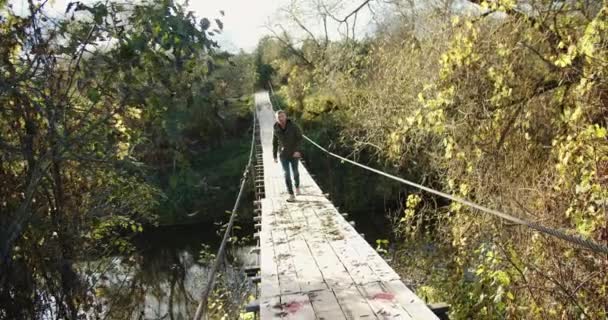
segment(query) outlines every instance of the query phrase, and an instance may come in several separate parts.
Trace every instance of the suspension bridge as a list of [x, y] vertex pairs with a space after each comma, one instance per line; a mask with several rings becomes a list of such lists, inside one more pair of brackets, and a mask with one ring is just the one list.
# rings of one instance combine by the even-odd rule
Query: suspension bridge
[[[274, 162], [272, 151], [273, 125], [275, 121], [272, 103], [268, 92], [258, 92], [255, 96], [255, 109], [250, 158], [241, 181], [241, 187], [206, 287], [203, 293], [194, 320], [204, 317], [207, 306], [207, 299], [213, 287], [216, 272], [220, 265], [249, 174], [253, 176], [256, 196], [255, 213], [257, 247], [252, 251], [260, 256], [258, 265], [245, 270], [258, 286], [258, 300], [247, 306], [247, 310], [256, 312], [262, 320], [281, 319], [438, 319], [445, 316], [448, 306], [444, 304], [428, 305], [403, 283], [399, 276], [354, 228], [328, 199], [305, 168], [300, 166], [300, 176], [302, 195], [298, 196], [296, 202], [286, 202], [287, 195], [281, 165]], [[304, 135], [304, 139], [328, 155], [342, 161], [396, 181], [465, 205], [479, 211], [564, 241], [597, 254], [608, 254], [608, 246], [566, 231], [552, 228], [483, 206], [465, 199], [436, 190], [364, 165], [331, 152]]]
[[261, 195], [258, 205], [259, 232], [255, 235], [259, 240], [259, 315], [263, 319], [438, 319], [431, 309], [402, 282], [399, 276], [365, 240], [325, 196], [305, 167], [300, 166], [301, 194], [294, 203], [285, 202], [287, 195], [281, 165], [274, 162], [272, 154], [272, 142], [274, 114], [268, 93], [262, 92], [255, 95], [259, 137], [256, 158], [256, 187]]

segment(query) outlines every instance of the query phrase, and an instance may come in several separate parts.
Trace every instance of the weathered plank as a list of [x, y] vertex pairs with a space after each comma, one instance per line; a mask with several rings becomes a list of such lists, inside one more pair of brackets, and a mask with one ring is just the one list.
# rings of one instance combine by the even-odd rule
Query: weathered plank
[[310, 300], [316, 315], [319, 320], [345, 320], [346, 318], [343, 312], [333, 291], [329, 290], [322, 290], [309, 293]]
[[303, 292], [309, 292], [323, 289], [327, 289], [327, 285], [320, 270], [305, 241], [301, 239], [288, 242], [294, 259], [294, 262], [296, 266], [296, 271], [298, 278], [299, 285]]
[[278, 267], [278, 275], [281, 294], [287, 294], [301, 292], [294, 262], [294, 257], [290, 251], [288, 240], [283, 229], [274, 229], [272, 232], [273, 243], [275, 247], [275, 256]]
[[375, 314], [367, 302], [363, 297], [360, 291], [354, 286], [346, 288], [333, 290], [342, 310], [347, 319], [377, 319]]
[[354, 281], [334, 252], [330, 245], [328, 243], [316, 242], [310, 244], [309, 247], [314, 258], [318, 266], [326, 284], [327, 284], [329, 288], [341, 288], [353, 286]]
[[365, 298], [372, 309], [379, 319], [389, 320], [393, 319], [406, 320], [411, 320], [412, 318], [408, 312], [404, 308], [400, 306], [394, 294], [385, 290], [378, 281], [372, 283], [368, 283], [361, 286]]
[[293, 294], [283, 295], [281, 298], [281, 305], [282, 315], [283, 319], [294, 320], [312, 320], [317, 319], [308, 295], [300, 293], [298, 294]]
[[260, 245], [261, 249], [260, 256], [260, 271], [261, 275], [260, 294], [262, 298], [271, 297], [276, 296], [280, 294], [277, 266], [275, 262], [275, 253], [271, 235], [272, 208], [272, 202], [264, 198], [262, 201], [262, 228], [260, 234]]
[[279, 296], [269, 297], [265, 298], [260, 301], [260, 318], [265, 320], [282, 319], [280, 308], [280, 300]]
[[365, 260], [377, 277], [383, 281], [399, 280], [401, 278], [399, 276], [388, 264], [364, 239], [360, 237], [358, 238], [353, 238], [348, 242], [353, 246], [354, 250], [358, 252], [361, 259]]
[[272, 159], [272, 140], [274, 117], [272, 110], [268, 106], [268, 95], [261, 93], [256, 95], [262, 148], [263, 178], [265, 199], [261, 201], [260, 260], [260, 314], [262, 320], [275, 319], [411, 319], [436, 319], [424, 303], [403, 285], [398, 276], [391, 268], [343, 217], [327, 198], [303, 165], [299, 166], [302, 193], [294, 204], [285, 202], [287, 194], [281, 165]]
[[438, 320], [438, 318], [426, 305], [426, 304], [399, 280], [392, 280], [394, 281], [383, 282], [382, 285], [386, 291], [394, 294], [396, 299], [400, 304], [410, 315], [414, 319], [433, 319]]
[[348, 242], [347, 240], [337, 240], [330, 242], [330, 244], [350, 275], [354, 279], [356, 284], [364, 284], [380, 280], [368, 265], [366, 260], [362, 259], [354, 249]]

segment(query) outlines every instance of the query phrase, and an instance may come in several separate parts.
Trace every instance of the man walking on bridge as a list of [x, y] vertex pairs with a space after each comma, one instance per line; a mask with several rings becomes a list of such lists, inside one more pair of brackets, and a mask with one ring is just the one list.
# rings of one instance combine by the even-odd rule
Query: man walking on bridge
[[275, 113], [277, 122], [273, 125], [273, 155], [275, 163], [277, 162], [277, 155], [280, 145], [280, 160], [284, 171], [285, 181], [289, 195], [288, 202], [294, 202], [295, 198], [292, 183], [290, 168], [293, 172], [293, 176], [295, 184], [295, 194], [300, 195], [300, 187], [298, 164], [301, 157], [302, 138], [302, 131], [297, 125], [287, 118], [285, 111], [280, 110]]

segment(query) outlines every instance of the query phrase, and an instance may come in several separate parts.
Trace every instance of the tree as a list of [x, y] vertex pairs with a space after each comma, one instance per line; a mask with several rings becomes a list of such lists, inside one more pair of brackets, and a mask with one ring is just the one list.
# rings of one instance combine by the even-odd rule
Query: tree
[[[390, 1], [384, 12], [396, 12], [393, 16], [385, 16], [373, 37], [362, 41], [347, 39], [329, 44], [324, 55], [312, 55], [313, 41], [299, 47], [300, 53], [279, 59], [274, 65], [290, 65], [283, 87], [275, 90], [291, 108], [303, 112], [302, 121], [334, 126], [341, 136], [341, 148], [354, 154], [375, 155], [371, 160], [408, 178], [461, 197], [602, 243], [606, 242], [606, 164], [608, 160], [606, 92], [606, 37], [608, 6], [607, 2], [569, 1], [489, 1], [451, 2]], [[444, 300], [452, 305], [454, 318], [605, 318], [606, 257], [551, 237], [544, 237], [528, 229], [515, 227], [456, 203], [448, 203], [424, 194], [411, 195], [394, 221], [395, 236], [404, 248], [396, 253], [395, 268], [404, 268], [406, 276], [441, 264], [446, 269], [423, 276], [419, 293], [432, 300]], [[435, 256], [421, 250], [414, 260], [410, 258], [422, 242], [431, 242], [438, 248]], [[300, 55], [314, 58], [312, 67], [299, 60]], [[402, 259], [398, 259], [400, 251], [408, 254]]]
[[[97, 291], [98, 279], [113, 266], [103, 262], [113, 254], [125, 255], [124, 264], [133, 265], [137, 261], [130, 239], [146, 227], [156, 224], [159, 204], [166, 200], [176, 176], [189, 167], [188, 154], [193, 138], [208, 146], [220, 139], [222, 123], [216, 114], [220, 99], [226, 99], [214, 75], [227, 64], [228, 55], [220, 52], [212, 36], [224, 27], [218, 19], [213, 26], [207, 18], [199, 19], [175, 1], [123, 3], [113, 1], [90, 4], [76, 2], [68, 3], [65, 20], [47, 16], [44, 3], [29, 2], [27, 17], [20, 17], [8, 6], [0, 21], [2, 70], [0, 100], [3, 107], [0, 111], [0, 203], [0, 300], [5, 301], [0, 308], [0, 317], [36, 319], [50, 314], [59, 319], [77, 319], [81, 312], [104, 314], [108, 311]], [[242, 80], [239, 89], [228, 88], [226, 95], [247, 90], [247, 80]], [[82, 261], [100, 261], [94, 265]]]

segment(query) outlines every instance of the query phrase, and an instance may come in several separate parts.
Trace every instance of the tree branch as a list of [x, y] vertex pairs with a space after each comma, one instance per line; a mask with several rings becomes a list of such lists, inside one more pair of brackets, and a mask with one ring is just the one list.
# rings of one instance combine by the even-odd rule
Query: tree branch
[[16, 152], [21, 153], [23, 150], [20, 148], [12, 145], [2, 140], [2, 138], [0, 138], [0, 149], [6, 151], [12, 152]]
[[297, 25], [307, 33], [314, 42], [319, 49], [321, 46], [318, 41], [314, 35], [300, 20], [293, 11], [289, 10], [285, 10], [296, 23]]
[[331, 15], [330, 16], [336, 20], [338, 22], [345, 23], [351, 16], [355, 15], [365, 6], [370, 2], [373, 0], [366, 0], [350, 13], [347, 15], [342, 19], [338, 19]]
[[[536, 18], [525, 13], [515, 8], [504, 10], [502, 12], [514, 17], [520, 18], [528, 22], [533, 26], [538, 27], [541, 32], [545, 33], [548, 37], [548, 41], [555, 47], [559, 44], [562, 39], [557, 33], [553, 31]], [[466, 0], [472, 4], [481, 5], [483, 0]], [[495, 11], [491, 10], [481, 15], [484, 17]]]
[[[314, 67], [314, 64], [304, 56], [303, 52], [300, 50], [294, 47], [292, 43], [289, 41], [284, 39], [280, 36], [271, 28], [267, 27], [268, 30], [273, 34], [275, 38], [285, 45], [291, 52], [301, 59], [304, 63], [310, 67]], [[285, 35], [286, 33], [284, 29], [283, 29], [281, 25], [278, 25], [283, 31]]]
[[358, 12], [363, 8], [369, 4], [372, 0], [367, 0], [362, 3], [356, 8], [342, 19], [338, 18], [332, 14], [325, 4], [320, 5], [325, 11], [324, 15], [331, 17], [332, 19], [340, 24], [346, 24], [346, 38], [348, 41], [350, 35], [351, 27], [348, 21], [350, 18], [354, 16], [354, 22], [352, 26], [352, 38], [355, 39], [355, 28]]

